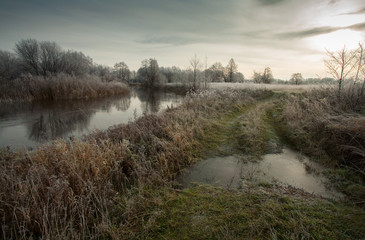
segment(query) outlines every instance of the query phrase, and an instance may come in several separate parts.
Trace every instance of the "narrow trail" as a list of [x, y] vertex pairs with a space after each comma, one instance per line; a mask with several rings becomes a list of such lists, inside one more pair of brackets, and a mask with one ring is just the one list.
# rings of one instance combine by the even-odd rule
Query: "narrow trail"
[[275, 133], [274, 129], [269, 120], [266, 112], [274, 106], [273, 100], [276, 98], [270, 97], [271, 98], [259, 101], [233, 114], [228, 115], [214, 123], [212, 127], [208, 131], [207, 138], [207, 142], [213, 145], [209, 155], [212, 156], [226, 156], [234, 154], [245, 154], [255, 158], [257, 158], [266, 153], [273, 153], [280, 152], [281, 145], [279, 136]]
[[[206, 129], [205, 144], [211, 148], [206, 158], [196, 164], [195, 176], [203, 180], [204, 184], [190, 185], [176, 193], [169, 193], [163, 205], [159, 209], [155, 227], [148, 233], [151, 239], [351, 239], [351, 235], [361, 234], [365, 218], [364, 214], [355, 215], [357, 210], [345, 206], [340, 203], [318, 197], [295, 187], [278, 185], [274, 183], [255, 181], [255, 171], [247, 173], [247, 166], [262, 162], [265, 154], [277, 155], [283, 151], [284, 144], [273, 123], [271, 114], [276, 105], [274, 96], [270, 98], [263, 100], [215, 121], [210, 129]], [[214, 183], [218, 174], [225, 182], [225, 186], [215, 187]], [[237, 183], [241, 187], [235, 188], [230, 188]], [[232, 176], [225, 178], [225, 174], [232, 174]], [[350, 214], [356, 217], [346, 218]], [[241, 158], [235, 158], [235, 156], [245, 156]], [[348, 226], [353, 227], [349, 232]], [[347, 225], [343, 225], [345, 221]]]
[[185, 188], [191, 187], [194, 182], [213, 185], [231, 189], [239, 189], [254, 188], [258, 185], [266, 185], [271, 187], [270, 191], [278, 190], [282, 191], [282, 187], [289, 189], [299, 196], [306, 197], [312, 194], [322, 197], [334, 199], [342, 199], [344, 196], [333, 188], [327, 178], [322, 174], [323, 168], [298, 152], [292, 150], [284, 144], [281, 136], [277, 133], [272, 116], [272, 110], [276, 108], [275, 96], [268, 99], [262, 100], [241, 110], [226, 116], [215, 123], [210, 132], [209, 139], [214, 139], [215, 141], [210, 142], [212, 147], [208, 155], [193, 166], [187, 169], [183, 175], [177, 179]]

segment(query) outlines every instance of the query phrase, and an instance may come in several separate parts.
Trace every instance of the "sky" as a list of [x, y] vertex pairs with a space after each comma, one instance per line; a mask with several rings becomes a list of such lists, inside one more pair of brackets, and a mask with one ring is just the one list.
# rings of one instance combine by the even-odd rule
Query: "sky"
[[209, 66], [216, 62], [221, 62], [224, 66], [228, 64], [229, 59], [233, 58], [238, 66], [238, 70], [248, 78], [252, 77], [253, 71], [262, 72], [265, 67], [270, 67], [276, 79], [289, 79], [292, 73], [302, 73], [304, 78], [329, 76], [323, 63], [326, 49], [335, 51], [344, 47], [355, 48], [359, 42], [365, 42], [365, 0], [359, 0], [151, 0], [77, 0], [0, 0], [0, 49], [13, 51], [15, 44], [22, 39], [32, 38], [42, 41], [55, 41], [64, 49], [70, 49], [80, 51], [89, 56], [97, 63], [112, 67], [117, 62], [124, 61], [132, 71], [140, 67], [142, 59], [155, 58], [161, 66], [167, 67], [176, 66], [186, 70], [189, 66], [189, 60], [196, 54], [203, 64]]

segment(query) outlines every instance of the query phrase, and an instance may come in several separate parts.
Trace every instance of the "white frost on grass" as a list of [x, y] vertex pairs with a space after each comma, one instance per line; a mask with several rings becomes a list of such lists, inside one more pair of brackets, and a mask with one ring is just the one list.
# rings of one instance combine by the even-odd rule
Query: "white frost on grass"
[[295, 92], [299, 92], [308, 91], [313, 89], [328, 88], [332, 88], [333, 86], [334, 85], [318, 84], [302, 85], [280, 84], [268, 84], [246, 83], [231, 83], [221, 82], [219, 83], [210, 83], [209, 82], [208, 87], [212, 89], [222, 89], [226, 88], [241, 89], [247, 88], [252, 89], [263, 89], [275, 91]]

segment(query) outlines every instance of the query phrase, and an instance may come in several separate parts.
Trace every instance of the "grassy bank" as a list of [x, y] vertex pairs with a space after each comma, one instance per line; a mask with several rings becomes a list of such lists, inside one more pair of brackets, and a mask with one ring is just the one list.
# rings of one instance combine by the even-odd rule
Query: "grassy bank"
[[181, 107], [168, 110], [162, 115], [147, 115], [130, 124], [118, 126], [104, 132], [98, 132], [84, 141], [57, 141], [42, 147], [35, 152], [13, 154], [2, 150], [0, 173], [2, 234], [5, 237], [21, 237], [25, 238], [42, 236], [46, 238], [79, 238], [113, 236], [124, 230], [117, 227], [124, 224], [136, 225], [140, 224], [139, 214], [144, 214], [145, 198], [145, 190], [153, 187], [166, 185], [179, 170], [189, 165], [205, 152], [210, 146], [200, 142], [205, 134], [204, 129], [211, 124], [212, 120], [255, 102], [255, 97], [265, 96], [266, 92], [236, 91], [208, 91], [189, 95]]
[[350, 96], [350, 89], [344, 89], [345, 91], [340, 99], [336, 91], [326, 90], [315, 90], [301, 94], [295, 94], [285, 95], [281, 100], [277, 102], [276, 107], [271, 109], [270, 116], [278, 131], [285, 139], [286, 143], [290, 145], [294, 148], [310, 156], [319, 162], [329, 167], [328, 174], [333, 182], [355, 202], [363, 203], [365, 196], [365, 127], [364, 104], [365, 100], [364, 96], [359, 98]]
[[288, 105], [282, 106], [281, 102], [292, 98], [287, 96], [278, 101], [269, 90], [241, 90], [213, 90], [190, 93], [179, 108], [172, 108], [159, 115], [146, 115], [129, 124], [115, 126], [106, 131], [97, 132], [83, 140], [59, 140], [44, 146], [33, 152], [13, 153], [3, 149], [0, 153], [0, 214], [3, 238], [35, 238], [66, 239], [106, 238], [117, 239], [206, 238], [219, 239], [252, 238], [256, 239], [279, 238], [357, 238], [364, 235], [365, 214], [363, 210], [348, 203], [336, 203], [314, 197], [294, 189], [276, 187], [269, 184], [253, 186], [242, 190], [230, 191], [209, 187], [197, 187], [181, 191], [180, 186], [173, 181], [180, 171], [204, 157], [214, 154], [232, 154], [238, 152], [257, 159], [278, 141], [272, 133], [281, 129], [273, 129], [271, 122], [280, 119], [286, 123], [285, 110]]
[[24, 101], [47, 100], [81, 99], [86, 99], [117, 95], [125, 94], [129, 93], [130, 89], [127, 85], [117, 82], [103, 82], [99, 77], [91, 75], [75, 76], [61, 73], [54, 76], [49, 76], [45, 77], [41, 76], [24, 76], [6, 83], [3, 81], [0, 92], [0, 101]]

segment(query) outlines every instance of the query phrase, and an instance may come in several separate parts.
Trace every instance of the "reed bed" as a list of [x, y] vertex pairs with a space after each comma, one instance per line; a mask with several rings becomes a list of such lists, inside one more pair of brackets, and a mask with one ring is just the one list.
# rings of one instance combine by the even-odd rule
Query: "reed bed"
[[42, 76], [33, 76], [29, 75], [16, 79], [9, 83], [3, 84], [0, 89], [0, 101], [6, 102], [7, 101], [23, 101], [46, 100], [84, 99], [97, 98], [101, 97], [125, 94], [131, 92], [128, 86], [119, 82], [103, 82], [99, 77], [91, 75], [78, 76], [74, 76], [62, 73], [57, 75], [44, 77]]

